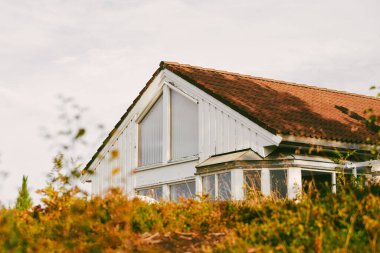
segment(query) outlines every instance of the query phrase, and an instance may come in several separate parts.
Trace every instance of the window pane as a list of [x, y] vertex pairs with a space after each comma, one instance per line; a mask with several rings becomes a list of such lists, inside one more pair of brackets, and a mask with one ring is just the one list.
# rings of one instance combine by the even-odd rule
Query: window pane
[[172, 139], [171, 143], [172, 147], [172, 159], [175, 160], [179, 160], [179, 159], [193, 156], [198, 155], [198, 108], [197, 104], [175, 91], [171, 90], [171, 105]]
[[170, 192], [171, 200], [177, 202], [181, 197], [181, 199], [194, 198], [195, 196], [195, 183], [193, 180], [192, 182], [188, 182], [179, 184], [171, 185], [170, 188]]
[[163, 162], [162, 161], [162, 151], [163, 129], [163, 102], [162, 95], [144, 118], [140, 124], [140, 161], [141, 166], [159, 163]]
[[245, 182], [247, 191], [257, 192], [261, 192], [261, 171], [259, 170], [254, 170], [250, 171], [245, 171]]
[[162, 187], [155, 187], [157, 188], [153, 188], [140, 190], [136, 193], [139, 195], [145, 196], [153, 198], [158, 201], [160, 201], [162, 198]]
[[218, 199], [221, 200], [227, 200], [231, 199], [231, 173], [229, 172], [225, 173], [222, 173], [217, 175], [218, 177]]
[[307, 193], [311, 190], [316, 190], [321, 192], [322, 193], [331, 192], [332, 182], [332, 173], [322, 172], [318, 171], [314, 171], [302, 170], [302, 182], [303, 190], [306, 194]]
[[270, 170], [270, 179], [271, 193], [275, 196], [281, 198], [285, 198], [287, 195], [287, 170]]
[[215, 200], [215, 175], [210, 175], [202, 177], [202, 190], [203, 194], [208, 194], [210, 199]]

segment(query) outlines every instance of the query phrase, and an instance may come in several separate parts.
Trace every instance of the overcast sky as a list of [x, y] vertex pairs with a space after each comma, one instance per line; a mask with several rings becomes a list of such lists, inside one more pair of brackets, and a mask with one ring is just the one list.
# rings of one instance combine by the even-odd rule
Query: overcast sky
[[[23, 173], [29, 176], [30, 187], [33, 191], [43, 186], [51, 164], [52, 153], [47, 142], [39, 134], [40, 126], [59, 128], [55, 120], [57, 116], [57, 94], [61, 93], [73, 97], [82, 105], [90, 108], [88, 115], [90, 122], [103, 122], [109, 132], [156, 69], [161, 60], [168, 60], [282, 80], [309, 84], [358, 93], [369, 94], [368, 87], [380, 83], [380, 1], [361, 0], [327, 1], [287, 0], [267, 1], [221, 1], [193, 0], [189, 1], [97, 0], [36, 0], [32, 1], [0, 0], [0, 170], [10, 173], [5, 181], [0, 178], [0, 201], [5, 205], [15, 200]], [[98, 144], [89, 147], [88, 153], [93, 153], [97, 149]]]

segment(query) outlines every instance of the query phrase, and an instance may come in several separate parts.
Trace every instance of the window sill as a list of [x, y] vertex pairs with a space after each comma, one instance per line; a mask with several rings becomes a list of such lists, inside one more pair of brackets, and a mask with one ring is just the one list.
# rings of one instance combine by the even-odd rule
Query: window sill
[[154, 169], [164, 167], [173, 165], [178, 164], [194, 161], [199, 160], [199, 157], [197, 156], [193, 156], [180, 160], [170, 161], [166, 163], [155, 164], [151, 165], [141, 166], [136, 168], [136, 170], [137, 172]]

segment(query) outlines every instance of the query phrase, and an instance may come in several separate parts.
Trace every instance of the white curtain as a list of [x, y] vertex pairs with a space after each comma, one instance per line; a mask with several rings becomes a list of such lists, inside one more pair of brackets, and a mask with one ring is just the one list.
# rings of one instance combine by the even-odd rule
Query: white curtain
[[171, 93], [171, 110], [172, 138], [171, 142], [172, 148], [172, 160], [179, 160], [183, 158], [194, 156], [198, 155], [198, 107], [196, 103], [185, 97], [177, 92], [172, 90]]
[[144, 118], [140, 124], [140, 165], [142, 166], [154, 164], [162, 162], [162, 158], [163, 154], [162, 150], [163, 140], [163, 100], [162, 96], [161, 96], [147, 114]]

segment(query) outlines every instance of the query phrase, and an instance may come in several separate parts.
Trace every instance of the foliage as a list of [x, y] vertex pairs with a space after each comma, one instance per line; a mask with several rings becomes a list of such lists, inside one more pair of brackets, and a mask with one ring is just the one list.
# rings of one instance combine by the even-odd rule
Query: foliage
[[[57, 95], [58, 103], [58, 113], [57, 124], [60, 129], [49, 129], [45, 127], [41, 128], [42, 134], [45, 139], [49, 141], [51, 149], [56, 153], [55, 157], [53, 159], [53, 167], [48, 176], [48, 184], [61, 189], [76, 184], [81, 174], [81, 169], [85, 157], [84, 153], [91, 151], [88, 147], [96, 146], [98, 144], [94, 144], [94, 139], [96, 143], [101, 139], [103, 139], [104, 133], [102, 124], [91, 124], [87, 123], [88, 119], [87, 113], [88, 109], [79, 105], [74, 98], [62, 95]], [[89, 135], [89, 132], [96, 132], [95, 136]], [[87, 126], [95, 126], [95, 130]]]
[[32, 207], [32, 200], [29, 193], [27, 183], [28, 177], [24, 175], [22, 179], [22, 185], [20, 189], [19, 188], [19, 193], [16, 201], [15, 208], [22, 211], [27, 210]]
[[0, 252], [18, 251], [23, 252], [55, 251], [92, 252], [132, 252], [136, 251], [151, 252], [185, 251], [198, 252], [328, 252], [336, 251], [365, 252], [380, 252], [379, 234], [380, 230], [380, 187], [375, 185], [362, 188], [352, 187], [352, 183], [340, 186], [338, 194], [327, 194], [321, 195], [317, 193], [306, 195], [299, 201], [279, 200], [257, 196], [242, 202], [218, 202], [187, 200], [177, 203], [166, 202], [157, 204], [148, 204], [137, 199], [130, 200], [117, 189], [111, 190], [104, 198], [81, 196], [77, 194], [79, 190], [75, 187], [63, 193], [56, 190], [52, 187], [48, 187], [42, 191], [45, 195], [42, 206], [35, 206], [32, 210], [0, 209]]

